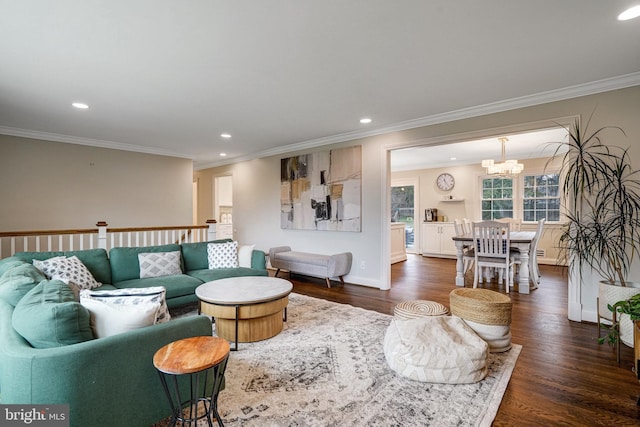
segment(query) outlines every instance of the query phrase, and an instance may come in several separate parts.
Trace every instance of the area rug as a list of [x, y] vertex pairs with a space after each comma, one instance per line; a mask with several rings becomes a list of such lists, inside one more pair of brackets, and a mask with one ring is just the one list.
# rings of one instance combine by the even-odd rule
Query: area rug
[[240, 343], [238, 351], [231, 353], [226, 373], [226, 389], [219, 394], [218, 408], [226, 427], [279, 426], [490, 426], [496, 414], [521, 349], [517, 344], [508, 352], [490, 355], [488, 377], [482, 381], [474, 384], [452, 385], [416, 382], [398, 375], [388, 367], [383, 352], [383, 339], [392, 316], [336, 303], [291, 293], [287, 320], [283, 332], [271, 339], [254, 343]]

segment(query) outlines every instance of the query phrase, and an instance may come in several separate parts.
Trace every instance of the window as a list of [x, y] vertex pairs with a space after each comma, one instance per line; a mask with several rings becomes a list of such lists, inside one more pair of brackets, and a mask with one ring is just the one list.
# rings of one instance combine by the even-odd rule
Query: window
[[[559, 174], [542, 174], [536, 175], [530, 174], [512, 178], [508, 177], [482, 177], [482, 195], [481, 208], [482, 220], [493, 220], [503, 218], [521, 218], [525, 222], [534, 222], [544, 218], [548, 221], [555, 222], [560, 221], [560, 203]], [[522, 192], [516, 190], [522, 186]]]
[[497, 178], [484, 178], [482, 181], [482, 198], [481, 207], [483, 220], [491, 220], [503, 218], [514, 218], [514, 201], [513, 178], [499, 177]]
[[548, 221], [560, 221], [560, 205], [559, 178], [559, 174], [545, 174], [543, 175], [525, 175], [523, 178], [524, 182], [523, 187], [523, 221], [537, 221], [544, 218]]

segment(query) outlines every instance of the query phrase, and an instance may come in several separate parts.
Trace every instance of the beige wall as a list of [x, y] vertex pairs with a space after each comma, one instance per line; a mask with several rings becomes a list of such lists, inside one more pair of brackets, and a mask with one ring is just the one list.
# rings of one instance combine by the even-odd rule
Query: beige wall
[[[210, 176], [232, 172], [234, 176], [234, 226], [241, 241], [257, 243], [262, 250], [279, 245], [290, 245], [299, 250], [314, 249], [322, 254], [340, 250], [350, 250], [354, 256], [354, 265], [347, 281], [385, 288], [389, 282], [388, 219], [388, 187], [391, 175], [386, 170], [388, 150], [424, 144], [438, 144], [445, 140], [452, 142], [459, 136], [459, 141], [471, 139], [470, 135], [498, 136], [507, 127], [523, 124], [552, 121], [562, 117], [581, 116], [584, 123], [595, 109], [591, 125], [592, 129], [608, 125], [619, 126], [625, 130], [627, 137], [612, 133], [608, 143], [629, 147], [636, 168], [640, 168], [640, 86], [486, 115], [403, 131], [374, 136], [332, 145], [316, 150], [360, 144], [363, 150], [363, 214], [362, 233], [326, 232], [313, 232], [279, 229], [279, 176], [280, 158], [292, 156], [295, 152], [197, 172], [195, 176], [202, 184], [199, 220], [211, 215], [211, 198]], [[584, 319], [595, 319], [595, 298], [598, 286], [586, 279], [577, 291], [570, 291], [569, 316], [576, 312]], [[640, 262], [635, 262], [631, 272], [631, 280], [640, 280]], [[236, 203], [238, 194], [242, 194], [242, 203]], [[450, 283], [455, 287], [453, 276]], [[208, 192], [202, 189], [208, 185]]]
[[94, 227], [97, 221], [103, 220], [113, 227], [187, 225], [192, 223], [192, 180], [193, 168], [191, 160], [55, 142], [0, 135], [0, 231], [88, 228]]

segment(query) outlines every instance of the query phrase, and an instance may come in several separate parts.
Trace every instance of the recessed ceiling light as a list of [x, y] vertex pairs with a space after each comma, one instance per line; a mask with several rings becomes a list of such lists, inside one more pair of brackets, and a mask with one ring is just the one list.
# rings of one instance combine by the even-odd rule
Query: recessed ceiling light
[[451, 157], [450, 160], [454, 161], [454, 160], [458, 159], [455, 157]]
[[72, 102], [72, 106], [79, 109], [87, 109], [90, 107], [87, 104], [78, 102], [74, 102], [73, 104]]
[[360, 123], [363, 124], [368, 124], [372, 122], [372, 119], [370, 118], [362, 118], [361, 120], [360, 118]]
[[637, 5], [626, 10], [619, 15], [617, 19], [623, 21], [632, 19], [636, 18], [640, 16], [640, 5]]
[[231, 134], [227, 133], [222, 133], [220, 136], [223, 138], [231, 138]]
[[225, 153], [220, 153], [219, 155], [220, 157], [224, 157], [228, 155]]

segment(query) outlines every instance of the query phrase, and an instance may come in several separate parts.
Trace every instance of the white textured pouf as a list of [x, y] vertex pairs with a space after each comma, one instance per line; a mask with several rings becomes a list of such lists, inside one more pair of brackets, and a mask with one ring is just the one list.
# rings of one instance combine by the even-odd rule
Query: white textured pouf
[[384, 339], [384, 355], [391, 369], [401, 375], [417, 381], [426, 382], [454, 384], [471, 383], [482, 380], [487, 374], [488, 344], [483, 340], [460, 318], [444, 316], [431, 316], [407, 320], [392, 319]]

